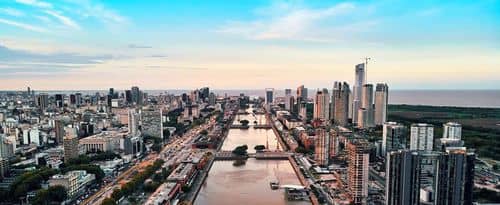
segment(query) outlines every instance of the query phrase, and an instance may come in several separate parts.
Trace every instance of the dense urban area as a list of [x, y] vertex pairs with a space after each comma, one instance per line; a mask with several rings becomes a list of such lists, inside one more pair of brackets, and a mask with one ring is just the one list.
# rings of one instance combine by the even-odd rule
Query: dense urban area
[[95, 204], [112, 205], [145, 204], [150, 205], [191, 204], [383, 204], [391, 205], [416, 204], [450, 205], [500, 202], [500, 157], [500, 109], [420, 106], [414, 105], [389, 105], [389, 86], [385, 83], [370, 84], [367, 80], [365, 62], [355, 66], [355, 80], [352, 87], [346, 82], [335, 82], [332, 87], [312, 90], [300, 85], [293, 94], [291, 89], [285, 89], [284, 96], [276, 96], [274, 88], [265, 88], [263, 96], [249, 96], [244, 93], [234, 96], [223, 93], [216, 93], [205, 87], [180, 94], [163, 91], [148, 92], [135, 86], [127, 90], [110, 90], [93, 93], [81, 91], [36, 91], [29, 87], [23, 91], [0, 91], [0, 204]]

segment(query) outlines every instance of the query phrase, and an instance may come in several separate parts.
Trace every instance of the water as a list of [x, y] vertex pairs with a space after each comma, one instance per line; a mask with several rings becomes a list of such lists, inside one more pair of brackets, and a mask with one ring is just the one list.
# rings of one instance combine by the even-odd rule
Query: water
[[[229, 151], [233, 150], [236, 146], [246, 145], [249, 147], [248, 152], [255, 152], [254, 147], [257, 145], [264, 145], [268, 144], [270, 150], [280, 150], [278, 141], [274, 133], [271, 129], [254, 129], [252, 126], [248, 129], [231, 129], [221, 149], [224, 150]], [[253, 125], [255, 120], [259, 123], [266, 123], [266, 118], [262, 115], [255, 115], [255, 117], [250, 114], [247, 115], [240, 115], [235, 119], [234, 124], [239, 124], [238, 119], [243, 120], [245, 119], [249, 121], [251, 126]], [[246, 112], [252, 113], [253, 108], [249, 108]]]
[[[389, 97], [389, 104], [396, 104], [423, 105], [444, 106], [475, 107], [500, 107], [500, 90], [390, 90]], [[238, 95], [241, 93], [251, 96], [264, 96], [264, 89], [248, 89], [246, 90], [212, 90], [217, 94], [222, 95], [226, 94], [231, 95]], [[146, 90], [147, 93], [154, 95], [167, 92], [173, 94], [189, 93], [191, 90]], [[84, 90], [79, 92], [83, 94], [89, 94], [93, 95], [97, 92], [106, 93], [109, 91], [101, 90], [102, 91], [94, 90]], [[42, 92], [46, 92], [50, 94], [63, 93], [67, 94], [77, 92], [78, 91], [41, 91]], [[275, 89], [275, 96], [284, 96], [284, 90], [280, 89]], [[315, 90], [310, 88], [309, 91], [309, 98], [312, 98]], [[116, 90], [120, 92], [124, 91]]]
[[[278, 179], [281, 184], [301, 185], [291, 165], [288, 160], [257, 160], [252, 158], [247, 160], [245, 165], [239, 166], [234, 166], [232, 161], [215, 161], [194, 203], [196, 205], [231, 205], [238, 204], [242, 205], [259, 204], [288, 205], [297, 205], [310, 204], [309, 202], [301, 201], [289, 201], [285, 199], [284, 190], [271, 190], [269, 183]], [[253, 152], [254, 145], [265, 145], [267, 140], [269, 140], [269, 149], [275, 149], [278, 142], [272, 130], [250, 128], [246, 130], [235, 129], [231, 129], [222, 147], [222, 150], [231, 150], [240, 145], [247, 144], [249, 148], [249, 152]], [[251, 114], [240, 116], [240, 120], [247, 119], [252, 126], [255, 119]], [[252, 109], [246, 110], [251, 113]], [[262, 118], [263, 123], [266, 118]], [[257, 114], [257, 122], [259, 116]]]

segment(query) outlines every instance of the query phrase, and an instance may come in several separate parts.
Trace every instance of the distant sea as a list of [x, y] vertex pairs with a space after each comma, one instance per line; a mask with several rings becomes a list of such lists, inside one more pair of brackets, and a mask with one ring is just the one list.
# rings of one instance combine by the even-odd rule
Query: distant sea
[[[500, 90], [390, 90], [389, 97], [389, 104], [396, 104], [423, 105], [442, 106], [473, 107], [491, 107], [500, 108]], [[213, 90], [216, 94], [223, 95], [227, 93], [229, 95], [238, 95], [241, 93], [251, 96], [264, 96], [265, 92], [262, 88], [262, 90]], [[189, 93], [189, 90], [145, 90], [145, 92], [154, 95], [167, 92], [167, 93], [176, 94]], [[80, 92], [83, 94], [94, 94], [97, 92], [105, 93], [105, 90], [84, 90], [82, 91], [39, 91], [42, 92], [46, 92], [50, 94], [61, 93], [69, 93]], [[275, 90], [275, 96], [284, 96], [284, 90]], [[309, 89], [309, 97], [312, 98], [314, 90]], [[124, 92], [121, 90], [116, 90], [119, 92]], [[294, 95], [295, 90], [293, 90]]]

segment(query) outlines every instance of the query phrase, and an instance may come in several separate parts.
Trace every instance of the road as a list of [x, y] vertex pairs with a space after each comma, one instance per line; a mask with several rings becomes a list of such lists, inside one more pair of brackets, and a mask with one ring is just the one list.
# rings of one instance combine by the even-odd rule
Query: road
[[94, 194], [82, 202], [80, 203], [83, 205], [88, 205], [101, 204], [102, 200], [111, 195], [116, 188], [120, 188], [120, 183], [121, 181], [130, 179], [135, 170], [139, 171], [144, 168], [148, 165], [153, 164], [155, 160], [160, 159], [164, 160], [165, 162], [164, 166], [168, 166], [176, 164], [180, 159], [183, 154], [189, 151], [191, 147], [191, 142], [196, 135], [203, 129], [207, 129], [215, 123], [215, 117], [212, 117], [209, 122], [191, 129], [183, 135], [179, 137], [176, 137], [163, 147], [159, 154], [151, 154], [146, 157], [146, 159], [141, 162], [136, 164], [120, 174], [111, 182], [107, 184]]

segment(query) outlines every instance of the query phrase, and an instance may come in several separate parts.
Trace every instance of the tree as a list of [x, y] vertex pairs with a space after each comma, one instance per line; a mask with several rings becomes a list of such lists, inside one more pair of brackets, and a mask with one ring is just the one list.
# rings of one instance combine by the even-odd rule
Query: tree
[[45, 190], [46, 189], [39, 190], [36, 194], [32, 202], [32, 204], [36, 205], [40, 205], [51, 204], [51, 202], [56, 202], [60, 203], [66, 200], [68, 196], [66, 188], [63, 186], [58, 185], [56, 186], [52, 186]]
[[248, 126], [249, 122], [248, 120], [244, 119], [245, 120], [241, 120], [240, 122], [242, 126]]
[[242, 156], [247, 154], [248, 146], [246, 145], [241, 145], [243, 146], [239, 146], [235, 148], [232, 152], [233, 154]]
[[308, 152], [308, 150], [301, 146], [300, 146], [296, 148], [295, 151], [297, 153], [307, 154]]
[[267, 148], [263, 145], [257, 145], [253, 148], [257, 151], [261, 151]]
[[169, 129], [164, 129], [163, 132], [163, 140], [165, 140], [169, 138], [171, 134]]
[[200, 134], [203, 135], [208, 135], [208, 131], [204, 129], [205, 130], [200, 131]]
[[106, 198], [106, 200], [105, 198], [101, 204], [102, 205], [116, 205], [116, 201], [114, 199], [110, 198]]

